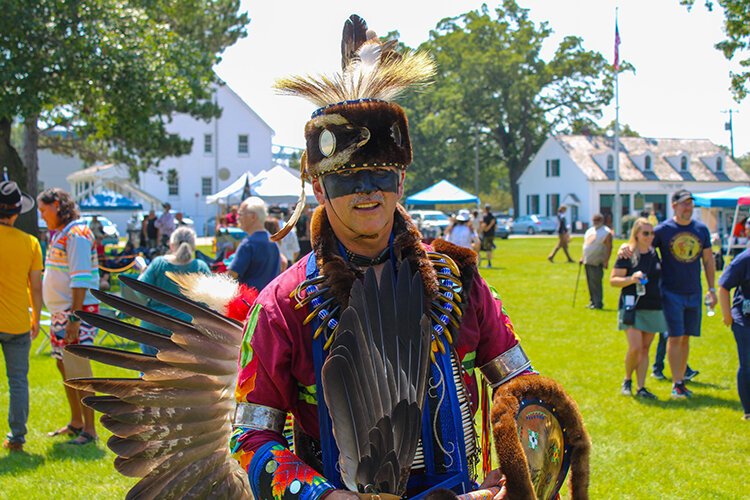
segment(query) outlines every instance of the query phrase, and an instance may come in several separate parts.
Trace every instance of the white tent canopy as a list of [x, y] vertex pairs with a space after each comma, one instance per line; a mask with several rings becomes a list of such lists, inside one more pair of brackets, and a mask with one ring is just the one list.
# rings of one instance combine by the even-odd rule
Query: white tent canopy
[[[262, 173], [250, 180], [250, 190], [252, 195], [260, 197], [269, 204], [295, 204], [299, 198], [301, 185], [300, 179], [283, 166], [276, 166], [270, 170]], [[312, 185], [306, 182], [304, 187], [306, 200], [307, 205], [316, 203]]]
[[[240, 198], [245, 186], [255, 175], [249, 172], [245, 172], [231, 184], [225, 188], [214, 194], [206, 197], [206, 203], [211, 204], [217, 203], [222, 204], [227, 204], [230, 198]], [[266, 172], [264, 170], [256, 175], [261, 175]]]
[[[249, 172], [244, 173], [230, 185], [215, 194], [206, 197], [206, 203], [228, 204], [232, 201], [239, 202], [246, 185], [249, 185], [251, 195], [261, 197], [267, 204], [293, 204], [297, 202], [300, 192], [300, 179], [283, 166], [276, 166], [268, 171], [262, 171], [254, 176]], [[306, 202], [314, 205], [315, 199], [312, 187], [309, 183], [305, 183]]]

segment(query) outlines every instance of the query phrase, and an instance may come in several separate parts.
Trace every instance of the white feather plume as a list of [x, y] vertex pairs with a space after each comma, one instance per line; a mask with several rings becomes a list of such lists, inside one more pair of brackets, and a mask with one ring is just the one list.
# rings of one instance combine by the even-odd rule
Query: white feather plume
[[208, 275], [200, 273], [180, 274], [167, 271], [166, 275], [179, 286], [182, 293], [191, 300], [205, 304], [210, 308], [225, 314], [228, 303], [237, 296], [239, 292], [239, 283], [234, 279], [225, 274], [212, 274]]

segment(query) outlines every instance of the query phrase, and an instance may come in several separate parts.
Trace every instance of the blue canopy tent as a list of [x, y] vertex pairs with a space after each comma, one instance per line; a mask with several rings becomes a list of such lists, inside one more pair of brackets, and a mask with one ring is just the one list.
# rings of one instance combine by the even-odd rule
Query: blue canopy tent
[[732, 233], [738, 221], [739, 217], [740, 207], [749, 205], [746, 201], [750, 195], [750, 187], [746, 186], [740, 186], [719, 191], [700, 193], [694, 193], [695, 203], [696, 206], [706, 208], [716, 208], [722, 211], [722, 209], [733, 209], [734, 214], [730, 228], [724, 227], [725, 217], [723, 216], [719, 218], [719, 234], [726, 233], [725, 243], [727, 255], [735, 248], [746, 248], [747, 244], [743, 242], [741, 238], [734, 237]]
[[442, 180], [434, 185], [406, 198], [406, 205], [423, 205], [446, 204], [466, 204], [470, 203], [479, 204], [479, 198], [459, 188], [446, 180]]
[[92, 211], [113, 211], [138, 210], [142, 209], [142, 205], [127, 197], [119, 193], [112, 191], [102, 191], [91, 195], [79, 202], [79, 206], [81, 210]]
[[733, 208], [737, 207], [739, 198], [745, 196], [750, 196], [750, 187], [746, 186], [740, 186], [719, 191], [700, 193], [694, 193], [695, 202], [695, 206], [711, 208]]

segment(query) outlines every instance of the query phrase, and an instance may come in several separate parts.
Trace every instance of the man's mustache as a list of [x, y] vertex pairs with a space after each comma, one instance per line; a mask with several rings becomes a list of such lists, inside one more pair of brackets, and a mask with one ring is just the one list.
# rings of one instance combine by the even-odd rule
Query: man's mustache
[[354, 197], [350, 203], [350, 208], [356, 207], [356, 205], [376, 202], [383, 204], [385, 200], [384, 195], [380, 192], [374, 192], [370, 193], [355, 193]]

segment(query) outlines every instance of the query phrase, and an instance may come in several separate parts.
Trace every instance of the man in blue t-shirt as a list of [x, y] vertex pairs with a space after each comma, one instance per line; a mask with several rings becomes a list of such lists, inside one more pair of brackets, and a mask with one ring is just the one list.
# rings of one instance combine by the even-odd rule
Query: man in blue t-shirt
[[280, 253], [278, 245], [270, 240], [269, 234], [263, 226], [268, 214], [265, 202], [257, 197], [250, 197], [243, 201], [238, 211], [238, 225], [248, 234], [238, 247], [227, 273], [249, 287], [253, 287], [260, 291], [280, 273]]
[[658, 225], [655, 230], [654, 247], [659, 249], [663, 270], [661, 287], [664, 313], [668, 328], [667, 353], [672, 373], [673, 385], [672, 396], [676, 398], [690, 397], [692, 393], [684, 384], [689, 348], [689, 340], [691, 336], [700, 336], [702, 308], [701, 267], [701, 259], [709, 288], [706, 298], [707, 305], [714, 307], [717, 301], [714, 285], [715, 281], [715, 267], [708, 228], [699, 221], [693, 220], [694, 198], [689, 191], [682, 189], [673, 194], [672, 201], [674, 217]]

